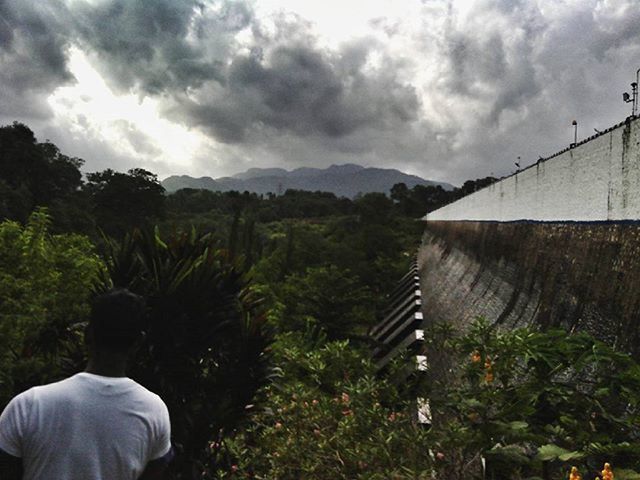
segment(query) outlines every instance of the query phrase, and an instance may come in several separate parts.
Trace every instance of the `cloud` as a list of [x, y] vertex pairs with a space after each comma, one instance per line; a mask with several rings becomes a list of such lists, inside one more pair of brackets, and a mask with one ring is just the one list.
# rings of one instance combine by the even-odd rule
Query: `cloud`
[[196, 88], [207, 80], [215, 78], [226, 53], [224, 48], [205, 50], [201, 44], [208, 36], [207, 28], [224, 36], [223, 30], [231, 24], [238, 24], [238, 15], [222, 12], [217, 15], [217, 22], [202, 16], [204, 7], [199, 0], [158, 0], [151, 2], [134, 2], [127, 0], [109, 0], [97, 4], [82, 2], [74, 9], [73, 24], [78, 41], [86, 51], [94, 55], [97, 65], [101, 66], [101, 72], [122, 91], [138, 90], [143, 94], [155, 95], [176, 89]]
[[46, 3], [23, 0], [6, 0], [0, 3], [0, 80], [0, 104], [3, 105], [1, 115], [17, 116], [21, 113], [28, 118], [46, 118], [52, 114], [43, 98], [46, 94], [59, 85], [71, 82], [75, 79], [67, 67], [66, 53], [68, 42], [64, 20], [65, 5], [56, 0]]
[[[0, 120], [17, 119], [45, 126], [55, 118], [48, 97], [57, 87], [72, 85], [76, 80], [69, 66], [70, 49], [80, 49], [114, 92], [152, 98], [165, 118], [180, 123], [207, 138], [194, 161], [194, 168], [206, 173], [205, 159], [215, 157], [210, 167], [228, 174], [247, 166], [322, 164], [352, 162], [383, 166], [400, 166], [414, 173], [459, 182], [473, 176], [509, 173], [514, 159], [521, 155], [523, 163], [553, 152], [569, 143], [571, 119], [578, 119], [581, 134], [622, 120], [628, 108], [618, 100], [640, 63], [640, 12], [634, 0], [478, 0], [471, 2], [444, 0], [408, 1], [368, 17], [364, 8], [356, 37], [339, 31], [340, 42], [327, 41], [331, 26], [291, 11], [296, 5], [270, 9], [249, 0], [157, 0], [138, 3], [126, 0], [4, 0], [0, 5]], [[129, 121], [124, 112], [118, 131], [121, 139], [112, 158], [121, 165], [133, 150], [149, 161], [161, 156], [158, 144]], [[100, 149], [100, 128], [87, 133], [82, 152], [90, 152], [89, 139]], [[49, 131], [60, 132], [60, 126], [48, 125]]]
[[210, 83], [193, 97], [177, 96], [171, 111], [181, 116], [190, 125], [201, 127], [222, 141], [231, 143], [250, 141], [252, 131], [268, 129], [272, 134], [287, 133], [303, 137], [320, 136], [337, 139], [349, 135], [362, 128], [373, 126], [383, 128], [415, 120], [419, 101], [412, 86], [398, 82], [391, 71], [368, 74], [363, 71], [368, 52], [364, 44], [350, 45], [337, 53], [324, 51], [307, 43], [277, 46], [264, 55], [239, 55], [233, 58], [226, 75], [224, 84]]
[[437, 114], [424, 117], [429, 125], [444, 126], [449, 132], [448, 142], [452, 149], [448, 167], [450, 178], [463, 179], [493, 173], [500, 175], [510, 173], [518, 155], [529, 164], [540, 156], [552, 154], [572, 141], [571, 119], [578, 119], [581, 135], [591, 135], [592, 128], [619, 122], [626, 114], [618, 98], [640, 62], [640, 32], [636, 27], [640, 14], [632, 0], [554, 1], [493, 1], [482, 0], [471, 3], [442, 2], [438, 13], [444, 18], [441, 29], [423, 39], [422, 47], [439, 66], [438, 75], [429, 79], [424, 93]]
[[155, 145], [150, 137], [141, 131], [131, 122], [124, 120], [119, 120], [114, 123], [114, 127], [119, 131], [121, 139], [128, 143], [131, 150], [141, 156], [147, 157], [158, 156], [163, 152]]
[[[419, 100], [412, 86], [397, 80], [392, 69], [376, 72], [365, 71], [368, 53], [382, 45], [362, 39], [344, 46], [338, 51], [324, 50], [310, 32], [308, 23], [296, 16], [276, 15], [270, 25], [256, 18], [248, 3], [224, 2], [218, 5], [189, 2], [157, 1], [153, 10], [143, 8], [140, 3], [121, 0], [112, 0], [98, 5], [82, 4], [74, 13], [80, 39], [98, 63], [100, 71], [121, 91], [135, 91], [142, 95], [163, 95], [166, 114], [203, 131], [224, 143], [241, 143], [252, 140], [254, 131], [265, 129], [276, 135], [286, 132], [305, 137], [316, 135], [339, 138], [373, 124], [381, 128], [394, 124], [410, 122], [416, 118]], [[244, 41], [238, 38], [242, 32], [246, 37]]]

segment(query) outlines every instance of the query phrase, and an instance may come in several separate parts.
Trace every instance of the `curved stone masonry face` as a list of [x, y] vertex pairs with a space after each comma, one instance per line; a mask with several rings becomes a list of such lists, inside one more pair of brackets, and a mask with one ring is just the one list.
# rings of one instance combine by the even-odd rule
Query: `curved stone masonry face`
[[[434, 323], [448, 323], [463, 330], [476, 318], [481, 316], [503, 328], [531, 325], [586, 331], [640, 359], [640, 121], [630, 117], [625, 122], [487, 187], [428, 214], [423, 241], [418, 254], [418, 268], [422, 295], [423, 331], [429, 336], [429, 326]], [[442, 379], [449, 376], [451, 358], [428, 346], [425, 352], [429, 360], [428, 377]]]
[[463, 328], [477, 317], [482, 316], [507, 328], [535, 324], [545, 327], [561, 327], [567, 330], [584, 330], [640, 358], [640, 223], [591, 223], [587, 222], [545, 223], [522, 223], [429, 221], [418, 256], [423, 310], [426, 325], [435, 322], [448, 322]]
[[519, 221], [523, 220], [544, 221], [603, 221], [640, 220], [640, 118], [631, 117], [624, 122], [595, 137], [583, 142], [548, 159], [542, 160], [511, 176], [426, 215], [426, 221]]

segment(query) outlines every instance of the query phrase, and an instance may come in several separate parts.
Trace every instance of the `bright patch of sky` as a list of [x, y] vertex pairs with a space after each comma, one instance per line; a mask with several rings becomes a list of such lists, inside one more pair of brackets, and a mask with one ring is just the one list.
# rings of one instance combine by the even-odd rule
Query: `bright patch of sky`
[[133, 94], [116, 94], [107, 84], [90, 62], [84, 53], [75, 46], [69, 49], [69, 68], [76, 80], [73, 84], [57, 88], [48, 99], [58, 122], [69, 126], [71, 135], [81, 136], [90, 131], [93, 135], [101, 138], [122, 155], [149, 164], [154, 164], [162, 170], [169, 168], [173, 172], [157, 171], [161, 176], [191, 170], [192, 158], [198, 155], [204, 149], [216, 146], [205, 135], [162, 117], [158, 100], [148, 96], [141, 97]]

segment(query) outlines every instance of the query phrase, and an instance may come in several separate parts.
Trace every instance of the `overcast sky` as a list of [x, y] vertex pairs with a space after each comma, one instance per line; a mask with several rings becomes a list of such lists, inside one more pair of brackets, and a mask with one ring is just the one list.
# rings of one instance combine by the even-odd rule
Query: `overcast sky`
[[398, 169], [430, 179], [460, 184], [465, 179], [511, 173], [519, 155], [522, 167], [567, 146], [573, 139], [572, 119], [577, 119], [579, 138], [624, 120], [632, 108], [621, 100], [640, 65], [640, 11], [638, 0], [237, 0], [0, 0], [0, 125], [18, 120], [30, 126], [40, 140], [50, 139], [67, 154], [85, 159], [84, 171], [144, 167], [164, 177], [173, 174], [224, 176], [255, 167], [322, 167], [345, 162]]

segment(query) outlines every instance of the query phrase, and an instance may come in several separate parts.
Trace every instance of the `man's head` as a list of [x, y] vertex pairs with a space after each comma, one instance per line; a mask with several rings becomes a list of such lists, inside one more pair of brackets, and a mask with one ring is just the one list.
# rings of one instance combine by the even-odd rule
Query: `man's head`
[[127, 353], [141, 339], [142, 335], [145, 313], [145, 304], [143, 298], [125, 289], [117, 288], [98, 295], [93, 300], [91, 306], [91, 314], [87, 332], [87, 339], [91, 348], [121, 353]]

